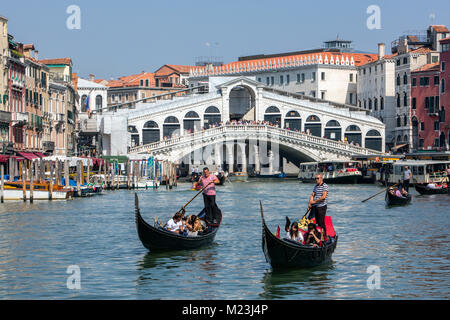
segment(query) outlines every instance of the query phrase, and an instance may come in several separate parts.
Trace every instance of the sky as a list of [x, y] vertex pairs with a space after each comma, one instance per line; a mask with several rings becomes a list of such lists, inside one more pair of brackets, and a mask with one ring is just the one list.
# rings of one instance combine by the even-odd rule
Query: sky
[[[239, 56], [276, 53], [320, 48], [324, 42], [338, 37], [352, 41], [356, 50], [377, 53], [377, 43], [384, 42], [389, 54], [391, 42], [408, 31], [425, 31], [430, 24], [444, 24], [450, 27], [450, 0], [421, 1], [405, 0], [388, 1], [384, 0], [318, 0], [193, 0], [187, 1], [173, 0], [169, 1], [139, 0], [115, 1], [93, 0], [23, 0], [19, 2], [10, 0], [1, 0], [0, 14], [8, 19], [8, 31], [18, 42], [33, 43], [39, 52], [39, 59], [69, 57], [73, 60], [73, 71], [84, 77], [94, 73], [95, 78], [111, 79], [144, 71], [153, 72], [165, 64], [194, 65], [196, 56], [220, 56], [225, 63], [237, 60]], [[67, 29], [67, 20], [74, 21], [66, 9], [73, 4], [80, 8], [80, 29]], [[370, 5], [376, 5], [380, 10], [379, 28], [367, 28], [367, 21], [373, 22], [374, 13], [366, 11]]]

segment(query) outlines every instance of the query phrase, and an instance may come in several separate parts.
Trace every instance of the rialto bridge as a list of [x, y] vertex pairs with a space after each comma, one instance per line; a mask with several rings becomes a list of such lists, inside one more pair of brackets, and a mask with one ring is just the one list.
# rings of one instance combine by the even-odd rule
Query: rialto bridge
[[[128, 129], [131, 139], [130, 154], [147, 154], [186, 163], [186, 158], [191, 164], [200, 158], [194, 154], [201, 154], [202, 161], [207, 163], [207, 159], [212, 159], [215, 164], [233, 163], [241, 166], [240, 170], [246, 170], [248, 164], [265, 157], [279, 156], [297, 165], [302, 162], [329, 159], [345, 159], [354, 154], [380, 154], [384, 153], [385, 137], [385, 128], [382, 122], [354, 106], [340, 105], [327, 101], [273, 90], [258, 82], [245, 77], [211, 78], [208, 93], [175, 98], [169, 101], [137, 105], [135, 109], [126, 111]], [[246, 125], [238, 125], [244, 121]]]

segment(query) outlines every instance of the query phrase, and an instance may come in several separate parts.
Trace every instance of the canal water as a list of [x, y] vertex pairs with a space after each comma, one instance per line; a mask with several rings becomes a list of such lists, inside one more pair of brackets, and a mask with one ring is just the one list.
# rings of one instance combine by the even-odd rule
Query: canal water
[[[331, 263], [309, 270], [273, 271], [266, 262], [261, 247], [261, 225], [258, 200], [262, 200], [268, 225], [275, 231], [277, 225], [284, 226], [285, 216], [298, 219], [305, 212], [312, 185], [300, 183], [296, 180], [253, 180], [246, 183], [237, 182], [218, 188], [217, 202], [224, 214], [222, 226], [213, 245], [197, 250], [166, 253], [151, 253], [143, 247], [137, 236], [134, 213], [134, 191], [108, 191], [97, 197], [60, 202], [12, 202], [0, 204], [0, 299], [387, 299], [449, 299], [450, 262], [449, 260], [450, 196], [419, 196], [414, 190], [412, 203], [406, 207], [386, 208], [383, 194], [364, 203], [360, 201], [382, 189], [375, 185], [330, 185], [328, 214], [332, 217], [339, 240]], [[166, 220], [195, 194], [188, 184], [179, 184], [175, 190], [138, 190], [143, 217], [152, 225], [154, 216]], [[80, 267], [80, 290], [69, 290], [66, 282], [73, 273], [67, 273], [68, 266]], [[189, 214], [201, 211], [203, 199], [199, 196], [188, 207]], [[373, 287], [379, 270], [379, 289]]]

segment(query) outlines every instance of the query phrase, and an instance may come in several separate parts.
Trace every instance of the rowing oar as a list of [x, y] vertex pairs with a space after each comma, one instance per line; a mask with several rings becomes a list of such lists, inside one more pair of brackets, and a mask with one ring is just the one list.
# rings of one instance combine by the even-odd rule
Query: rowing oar
[[[389, 186], [388, 187], [379, 192], [372, 196], [364, 200], [361, 201], [364, 202], [371, 199], [384, 192], [389, 188]], [[391, 186], [390, 187], [395, 187], [393, 186], [399, 185], [397, 184], [399, 183], [395, 184]]]
[[208, 186], [215, 181], [212, 181], [210, 182], [198, 192], [195, 196], [180, 209], [177, 213], [182, 212], [180, 211], [184, 211], [185, 207], [191, 203], [199, 194], [205, 190], [207, 186]]

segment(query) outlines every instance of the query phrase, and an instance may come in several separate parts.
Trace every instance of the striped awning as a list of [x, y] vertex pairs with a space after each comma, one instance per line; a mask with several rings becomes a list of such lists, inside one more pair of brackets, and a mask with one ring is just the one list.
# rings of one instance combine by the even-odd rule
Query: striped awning
[[26, 159], [31, 160], [38, 158], [39, 158], [39, 157], [32, 153], [24, 152], [17, 152], [18, 154]]

